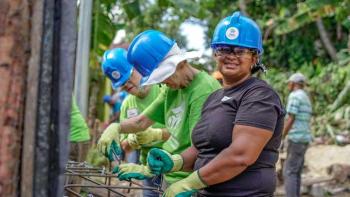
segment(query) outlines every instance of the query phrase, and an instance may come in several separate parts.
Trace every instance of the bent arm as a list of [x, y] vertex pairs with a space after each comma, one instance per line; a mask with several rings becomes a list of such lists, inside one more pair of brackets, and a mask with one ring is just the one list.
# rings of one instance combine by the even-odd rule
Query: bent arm
[[236, 125], [233, 130], [232, 141], [231, 145], [222, 151], [211, 161], [206, 165], [199, 169], [200, 176], [204, 182], [208, 185], [212, 185], [223, 182], [229, 180], [243, 172], [248, 166], [252, 165], [256, 161], [263, 149], [266, 144], [272, 136], [273, 132], [268, 130], [249, 126], [240, 125]]
[[295, 115], [290, 113], [288, 114], [288, 118], [286, 119], [284, 128], [283, 133], [283, 140], [286, 137], [292, 127], [293, 124], [295, 119]]
[[122, 133], [134, 133], [146, 130], [149, 127], [154, 124], [154, 122], [143, 114], [142, 114], [135, 117], [128, 119], [125, 120], [120, 123], [121, 130], [119, 131]]
[[193, 171], [194, 164], [196, 160], [198, 154], [198, 150], [192, 145], [192, 146], [188, 148], [183, 152], [182, 151], [181, 155], [183, 159], [183, 166], [182, 171]]

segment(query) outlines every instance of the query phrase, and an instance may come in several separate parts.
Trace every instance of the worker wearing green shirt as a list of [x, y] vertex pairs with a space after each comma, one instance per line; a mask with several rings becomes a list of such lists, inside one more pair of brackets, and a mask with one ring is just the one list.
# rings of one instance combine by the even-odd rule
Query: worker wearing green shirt
[[[123, 102], [121, 106], [120, 121], [135, 117], [141, 113], [156, 99], [162, 89], [157, 85], [140, 87], [138, 86], [140, 77], [137, 71], [133, 69], [126, 59], [127, 50], [120, 48], [114, 48], [116, 49], [109, 50], [105, 52], [102, 67], [103, 72], [112, 82], [112, 86], [115, 90], [120, 87], [129, 93], [128, 97]], [[155, 147], [162, 147], [162, 142], [169, 138], [169, 134], [165, 128], [164, 124], [155, 123], [145, 131], [134, 134], [123, 134], [120, 136], [121, 146], [124, 151], [128, 153], [127, 161], [132, 163], [122, 164], [120, 168], [118, 167], [116, 170], [128, 168], [134, 168], [138, 160], [138, 148], [141, 152], [140, 159], [142, 165], [146, 166], [146, 159], [149, 149]], [[160, 175], [155, 178], [145, 178], [143, 182], [144, 186], [155, 187], [160, 184], [161, 180]], [[157, 197], [160, 195], [150, 190], [143, 190], [143, 197]], [[119, 177], [123, 180], [128, 179], [128, 177]]]
[[71, 113], [71, 124], [70, 131], [71, 153], [71, 159], [75, 161], [84, 161], [85, 159], [89, 144], [90, 137], [89, 130], [84, 118], [81, 113], [77, 105], [74, 97], [73, 97]]
[[[69, 138], [70, 144], [70, 150], [69, 159], [73, 161], [82, 162], [84, 162], [86, 158], [89, 148], [89, 144], [90, 138], [89, 129], [86, 123], [84, 118], [81, 113], [76, 103], [75, 98], [74, 96], [72, 99], [71, 117], [70, 134]], [[70, 177], [68, 181], [71, 184], [80, 184], [81, 182], [81, 178], [76, 176], [77, 177]], [[80, 193], [80, 187], [75, 187], [74, 190], [75, 192]]]
[[[139, 71], [143, 77], [141, 80], [142, 85], [149, 85], [162, 83], [168, 87], [161, 92], [157, 98], [142, 114], [128, 120], [122, 121], [120, 125], [112, 125], [106, 129], [104, 137], [102, 135], [99, 143], [101, 152], [107, 150], [102, 147], [109, 147], [115, 137], [119, 133], [133, 133], [145, 130], [155, 122], [164, 123], [172, 136], [163, 145], [163, 149], [174, 154], [179, 153], [191, 146], [191, 132], [200, 117], [202, 105], [210, 94], [214, 91], [220, 88], [220, 84], [213, 78], [206, 73], [195, 68], [190, 65], [186, 60], [193, 54], [181, 52], [175, 41], [169, 38], [161, 32], [154, 30], [148, 30], [138, 35], [132, 42], [129, 48], [128, 55], [128, 59], [135, 69]], [[149, 168], [136, 168], [130, 169], [121, 169], [117, 177], [129, 175], [134, 176], [139, 175], [139, 178], [151, 176]], [[172, 183], [182, 179], [191, 173], [182, 171], [171, 173], [165, 175], [166, 183]]]
[[[121, 107], [120, 121], [123, 121], [127, 119], [132, 118], [138, 115], [144, 111], [154, 100], [158, 95], [160, 91], [160, 86], [147, 86], [144, 88], [136, 90], [136, 94], [132, 93], [126, 98]], [[124, 150], [137, 149], [141, 148], [140, 162], [143, 164], [146, 164], [146, 159], [148, 151], [151, 147], [161, 147], [162, 143], [158, 142], [163, 141], [159, 135], [159, 140], [155, 139], [156, 140], [150, 140], [150, 144], [141, 146], [137, 140], [138, 144], [135, 144], [133, 138], [135, 137], [129, 137], [136, 134], [122, 134], [121, 141], [122, 146]], [[165, 128], [165, 125], [158, 123], [152, 124], [152, 128]], [[136, 139], [139, 139], [142, 135], [140, 133], [136, 135]], [[142, 140], [141, 143], [142, 145]]]

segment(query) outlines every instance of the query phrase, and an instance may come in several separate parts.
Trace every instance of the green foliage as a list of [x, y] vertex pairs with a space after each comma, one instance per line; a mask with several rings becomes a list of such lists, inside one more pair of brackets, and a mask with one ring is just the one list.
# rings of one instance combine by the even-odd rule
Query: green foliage
[[[341, 51], [338, 55], [342, 64], [331, 63], [327, 65], [317, 64], [316, 65], [310, 64], [305, 64], [298, 68], [294, 69], [281, 69], [271, 68], [263, 78], [269, 82], [279, 93], [284, 103], [286, 103], [288, 94], [287, 85], [286, 81], [291, 74], [295, 72], [300, 72], [306, 75], [308, 79], [308, 85], [306, 88], [311, 98], [313, 106], [313, 115], [312, 130], [316, 136], [327, 135], [331, 137], [340, 132], [350, 132], [350, 88], [349, 84], [350, 78], [350, 58], [348, 51]], [[348, 86], [347, 95], [337, 103], [338, 98], [340, 97], [339, 93], [343, 91]]]
[[125, 11], [127, 16], [129, 20], [131, 20], [136, 17], [140, 14], [140, 8], [139, 1], [136, 0], [132, 1], [127, 1], [123, 0], [122, 2], [121, 0], [123, 9]]
[[[304, 73], [310, 79], [308, 88], [314, 105], [315, 119], [314, 129], [318, 135], [323, 134], [332, 135], [333, 131], [347, 129], [338, 125], [334, 121], [340, 117], [348, 117], [349, 99], [345, 99], [341, 102], [336, 103], [339, 93], [345, 89], [346, 81], [350, 80], [350, 68], [349, 64], [350, 58], [347, 46], [350, 28], [350, 0], [308, 0], [302, 1], [286, 0], [282, 1], [266, 0], [243, 1], [233, 0], [196, 0], [190, 1], [182, 0], [96, 0], [94, 6], [92, 43], [91, 52], [91, 79], [100, 85], [103, 79], [99, 67], [99, 61], [104, 50], [108, 48], [117, 30], [126, 30], [126, 36], [124, 42], [130, 42], [136, 34], [148, 29], [157, 29], [176, 39], [180, 46], [185, 47], [187, 42], [179, 30], [180, 25], [185, 21], [189, 21], [202, 25], [206, 32], [206, 47], [209, 48], [213, 32], [218, 22], [241, 8], [243, 3], [244, 11], [252, 18], [256, 20], [263, 32], [264, 46], [263, 61], [270, 69], [264, 77], [279, 91], [285, 103], [288, 93], [286, 86], [286, 79], [294, 72], [298, 71]], [[320, 33], [314, 22], [321, 17], [331, 42], [338, 54], [338, 63], [333, 63], [320, 38]], [[194, 62], [195, 67], [209, 71], [212, 70], [214, 63], [211, 57], [206, 57], [206, 63], [203, 65], [198, 62]], [[336, 112], [330, 110], [330, 106], [334, 106]], [[103, 84], [98, 90], [104, 92]]]
[[298, 3], [298, 8], [297, 13], [290, 17], [286, 18], [280, 18], [279, 20], [279, 24], [276, 28], [275, 31], [276, 35], [289, 33], [306, 25], [312, 22], [315, 22], [318, 18], [323, 17], [330, 16], [334, 15], [336, 11], [336, 7], [339, 6], [340, 1], [332, 0], [308, 0], [302, 3]]

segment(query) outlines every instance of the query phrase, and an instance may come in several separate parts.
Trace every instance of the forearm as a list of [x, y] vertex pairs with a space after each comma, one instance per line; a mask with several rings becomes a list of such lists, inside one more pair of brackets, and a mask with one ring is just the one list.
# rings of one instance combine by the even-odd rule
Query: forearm
[[212, 185], [227, 181], [235, 177], [244, 171], [249, 165], [244, 156], [233, 152], [228, 149], [221, 151], [215, 158], [206, 165], [200, 169], [199, 170], [200, 177], [201, 177], [204, 182], [208, 185]]
[[184, 151], [181, 155], [183, 159], [183, 167], [182, 171], [193, 171], [194, 164], [196, 160], [198, 154], [198, 150], [193, 146], [190, 147]]
[[111, 117], [111, 118], [108, 123], [110, 124], [118, 121], [119, 119], [119, 113], [115, 114]]
[[153, 124], [153, 121], [143, 115], [140, 115], [133, 118], [127, 119], [121, 122], [120, 124], [121, 130], [120, 132], [123, 133], [134, 133], [138, 132], [143, 131]]
[[293, 115], [289, 115], [289, 116], [285, 122], [285, 123], [283, 131], [283, 138], [285, 138], [292, 127], [292, 126], [294, 122], [294, 117]]

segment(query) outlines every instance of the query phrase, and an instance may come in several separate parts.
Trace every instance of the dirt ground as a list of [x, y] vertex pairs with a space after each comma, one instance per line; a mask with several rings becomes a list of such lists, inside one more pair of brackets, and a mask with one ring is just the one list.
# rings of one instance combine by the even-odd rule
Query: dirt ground
[[[334, 181], [326, 182], [310, 185], [306, 182], [316, 182], [323, 179], [331, 178], [327, 171], [328, 168], [333, 165], [336, 164], [350, 165], [350, 145], [345, 146], [329, 145], [311, 145], [308, 149], [305, 156], [305, 164], [302, 176], [302, 182], [305, 184], [302, 188], [305, 197], [308, 196], [318, 196], [322, 197], [325, 196], [350, 197], [349, 188], [350, 183], [349, 178], [345, 182], [341, 183]], [[337, 193], [333, 195], [325, 192], [325, 188], [338, 189], [342, 188], [347, 191]], [[276, 196], [284, 196], [284, 192], [283, 185], [279, 185], [276, 190]], [[277, 167], [278, 171], [281, 167], [281, 164], [279, 162]], [[281, 154], [282, 158], [286, 156], [285, 154]]]
[[309, 177], [321, 177], [328, 176], [327, 172], [327, 168], [332, 165], [335, 164], [345, 164], [350, 165], [350, 145], [345, 146], [327, 145], [315, 145], [317, 146], [312, 146], [308, 149], [306, 154], [305, 157], [305, 164], [307, 167], [307, 171], [304, 175], [304, 176]]

